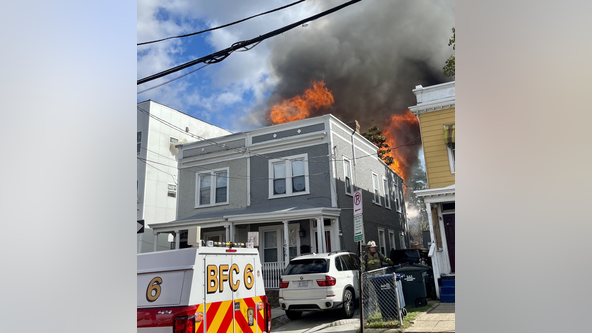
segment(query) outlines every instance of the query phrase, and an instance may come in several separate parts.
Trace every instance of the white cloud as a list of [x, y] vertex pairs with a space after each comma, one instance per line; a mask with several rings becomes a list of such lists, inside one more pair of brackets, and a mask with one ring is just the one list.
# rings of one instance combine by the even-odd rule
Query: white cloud
[[[201, 110], [215, 111], [219, 107], [232, 105], [239, 102], [246, 93], [253, 93], [255, 105], [263, 105], [263, 96], [277, 81], [273, 77], [267, 60], [271, 51], [266, 40], [253, 49], [245, 52], [235, 52], [222, 62], [210, 66], [199, 74], [211, 80], [212, 96], [204, 97], [199, 92], [200, 84], [194, 83], [196, 75], [191, 75], [174, 82], [139, 95], [138, 100], [153, 99], [159, 102], [184, 111], [190, 107], [197, 107]], [[201, 0], [148, 0], [138, 2], [137, 9], [138, 14], [137, 33], [138, 42], [153, 40], [197, 31], [229, 23], [285, 5], [285, 0], [254, 0], [250, 1], [234, 0], [205, 1]], [[302, 3], [281, 11], [259, 17], [233, 26], [202, 35], [210, 46], [216, 50], [227, 48], [238, 41], [251, 39], [309, 16], [313, 12], [318, 12], [319, 0]], [[193, 37], [187, 37], [165, 41], [138, 47], [137, 76], [141, 78], [154, 74], [189, 60], [180, 58], [187, 42]], [[138, 86], [138, 92], [181, 75], [181, 71], [176, 74]]]

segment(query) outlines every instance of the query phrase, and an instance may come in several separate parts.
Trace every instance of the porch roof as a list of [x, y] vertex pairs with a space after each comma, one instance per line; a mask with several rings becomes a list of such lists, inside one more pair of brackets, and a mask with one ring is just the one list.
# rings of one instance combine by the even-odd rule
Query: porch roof
[[454, 184], [447, 187], [431, 189], [421, 190], [415, 192], [416, 196], [423, 198], [426, 203], [430, 202], [430, 203], [450, 201], [455, 201], [455, 184]]
[[330, 207], [299, 203], [285, 203], [283, 204], [273, 204], [250, 206], [243, 208], [204, 212], [199, 213], [190, 217], [168, 222], [148, 224], [151, 228], [158, 232], [169, 232], [186, 229], [194, 226], [207, 227], [214, 227], [225, 226], [231, 224], [243, 224], [260, 223], [279, 222], [287, 220], [297, 220], [324, 217], [322, 218], [339, 217], [341, 209]]

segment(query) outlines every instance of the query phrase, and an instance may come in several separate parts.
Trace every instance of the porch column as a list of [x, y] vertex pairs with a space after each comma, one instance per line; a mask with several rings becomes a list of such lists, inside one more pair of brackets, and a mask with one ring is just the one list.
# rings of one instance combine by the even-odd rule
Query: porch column
[[180, 234], [179, 230], [175, 230], [175, 248], [176, 250], [180, 249]]
[[158, 234], [160, 233], [154, 232], [154, 238], [153, 251], [156, 252], [157, 250], [158, 238]]
[[438, 261], [436, 240], [435, 235], [433, 224], [433, 220], [431, 208], [431, 204], [426, 202], [426, 208], [428, 217], [428, 221], [430, 232], [430, 247], [434, 246], [435, 250], [432, 256], [432, 263], [434, 270], [434, 282], [435, 282], [437, 298], [440, 299], [440, 290], [438, 286], [438, 279], [440, 276]]
[[284, 255], [284, 267], [288, 266], [289, 260], [289, 234], [288, 221], [282, 221], [283, 225], [284, 233], [283, 245]]
[[229, 226], [230, 240], [228, 241], [232, 242], [236, 241], [234, 240], [235, 232], [235, 228], [233, 223], [232, 222]]
[[230, 242], [230, 226], [228, 225], [223, 226], [225, 227], [225, 242]]
[[324, 222], [322, 217], [318, 218], [317, 219], [317, 234], [318, 250], [317, 248], [318, 253], [324, 253], [326, 252], [326, 248], [324, 230]]

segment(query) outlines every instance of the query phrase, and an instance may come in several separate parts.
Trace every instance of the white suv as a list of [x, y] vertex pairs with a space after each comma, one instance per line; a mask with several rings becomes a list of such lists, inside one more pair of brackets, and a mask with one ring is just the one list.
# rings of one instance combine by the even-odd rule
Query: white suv
[[312, 254], [293, 258], [285, 269], [280, 280], [279, 302], [281, 307], [286, 313], [287, 317], [292, 320], [300, 318], [302, 311], [313, 311], [339, 309], [345, 318], [351, 318], [354, 313], [355, 300], [359, 298], [359, 282], [358, 278], [360, 266], [359, 258], [353, 253], [347, 252], [333, 252], [335, 253]]

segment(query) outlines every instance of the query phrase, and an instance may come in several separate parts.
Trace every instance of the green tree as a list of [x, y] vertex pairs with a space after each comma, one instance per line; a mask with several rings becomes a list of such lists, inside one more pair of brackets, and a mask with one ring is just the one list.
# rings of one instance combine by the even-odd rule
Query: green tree
[[387, 165], [391, 165], [393, 162], [393, 157], [385, 155], [391, 152], [388, 144], [385, 143], [386, 137], [382, 135], [382, 131], [379, 130], [377, 126], [372, 126], [368, 131], [361, 134], [363, 136], [371, 142], [378, 147], [378, 155]]
[[[444, 74], [445, 75], [449, 77], [454, 77], [455, 75], [455, 55], [453, 54], [447, 59], [444, 68], [443, 66]], [[451, 38], [449, 40], [448, 46], [452, 46], [454, 52], [455, 48], [455, 29], [453, 26], [452, 31], [453, 33]]]

